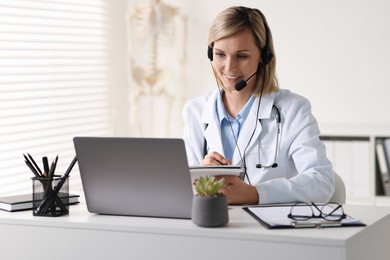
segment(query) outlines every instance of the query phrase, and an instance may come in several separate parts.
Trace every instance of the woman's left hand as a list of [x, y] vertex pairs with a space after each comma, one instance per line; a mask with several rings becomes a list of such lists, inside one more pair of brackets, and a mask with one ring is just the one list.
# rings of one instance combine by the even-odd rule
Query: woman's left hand
[[259, 196], [256, 188], [246, 183], [241, 179], [237, 176], [218, 176], [224, 179], [224, 186], [221, 190], [221, 193], [225, 195], [227, 199], [228, 205], [238, 205], [247, 204], [254, 205], [259, 203]]

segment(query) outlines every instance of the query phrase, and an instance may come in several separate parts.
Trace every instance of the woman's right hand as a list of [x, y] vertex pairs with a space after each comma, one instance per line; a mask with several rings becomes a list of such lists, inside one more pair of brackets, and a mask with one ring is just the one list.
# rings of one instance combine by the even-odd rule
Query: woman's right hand
[[217, 152], [213, 151], [213, 152], [208, 153], [201, 162], [201, 166], [205, 166], [220, 165], [231, 165], [232, 162], [230, 160], [226, 160], [222, 155]]

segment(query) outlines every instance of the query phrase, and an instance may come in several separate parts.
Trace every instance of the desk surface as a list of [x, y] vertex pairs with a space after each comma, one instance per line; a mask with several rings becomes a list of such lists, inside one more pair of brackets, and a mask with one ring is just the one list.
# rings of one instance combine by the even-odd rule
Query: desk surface
[[[155, 254], [161, 255], [159, 249], [163, 250], [171, 247], [180, 245], [180, 250], [176, 250], [172, 257], [179, 256], [180, 251], [187, 252], [197, 245], [203, 246], [202, 252], [212, 253], [217, 245], [230, 250], [234, 244], [245, 251], [248, 256], [255, 258], [262, 255], [266, 255], [275, 259], [282, 259], [287, 256], [292, 260], [292, 253], [303, 259], [307, 259], [315, 253], [317, 259], [389, 259], [385, 253], [388, 247], [386, 243], [380, 241], [390, 241], [390, 207], [384, 207], [345, 205], [345, 212], [349, 215], [363, 221], [368, 227], [353, 227], [310, 229], [295, 229], [273, 230], [266, 229], [240, 207], [232, 207], [229, 211], [229, 222], [227, 226], [220, 228], [202, 228], [195, 225], [189, 220], [118, 216], [96, 215], [88, 212], [83, 202], [78, 205], [70, 206], [70, 215], [58, 217], [33, 217], [31, 211], [17, 212], [0, 212], [0, 227], [2, 231], [0, 248], [7, 244], [7, 248], [2, 249], [2, 255], [9, 250], [9, 255], [14, 257], [21, 245], [26, 248], [34, 248], [34, 241], [39, 233], [56, 232], [53, 236], [68, 240], [78, 251], [76, 255], [84, 254], [86, 250], [96, 252], [96, 257], [101, 256], [98, 246], [109, 241], [113, 243], [118, 256], [125, 257], [129, 245], [134, 246], [134, 250], [145, 247], [141, 256], [145, 259], [149, 259]], [[238, 255], [229, 251], [224, 259], [232, 259]], [[129, 243], [123, 251], [123, 243], [126, 239]], [[153, 248], [152, 252], [144, 252], [148, 249]], [[374, 251], [378, 258], [372, 258]], [[26, 256], [21, 252], [20, 259]], [[192, 258], [199, 259], [199, 254]], [[187, 255], [185, 259], [193, 259]], [[221, 257], [222, 253], [217, 254]], [[130, 256], [134, 256], [134, 252]]]

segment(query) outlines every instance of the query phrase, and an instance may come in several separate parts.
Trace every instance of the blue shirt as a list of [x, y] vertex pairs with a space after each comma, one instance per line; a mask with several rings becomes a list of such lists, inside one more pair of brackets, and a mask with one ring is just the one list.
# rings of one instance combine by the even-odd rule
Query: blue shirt
[[[251, 107], [255, 99], [255, 95], [251, 97], [246, 104], [239, 113], [236, 118], [231, 117], [233, 116], [228, 115], [225, 109], [222, 99], [221, 95], [218, 95], [216, 107], [216, 110], [220, 124], [221, 128], [221, 139], [225, 155], [225, 159], [232, 160], [234, 151], [236, 146], [240, 131], [249, 113]], [[228, 116], [229, 118], [225, 117]]]

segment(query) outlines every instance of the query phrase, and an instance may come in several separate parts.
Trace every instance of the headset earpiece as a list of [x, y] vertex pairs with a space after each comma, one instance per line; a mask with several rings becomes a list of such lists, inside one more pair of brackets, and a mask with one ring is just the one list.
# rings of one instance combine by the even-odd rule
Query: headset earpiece
[[265, 45], [261, 50], [261, 58], [263, 66], [267, 65], [272, 59], [274, 55], [273, 54], [271, 49], [269, 45], [269, 38], [270, 38], [268, 26], [265, 21], [264, 23], [266, 36], [266, 40]]
[[274, 56], [271, 49], [270, 44], [270, 39], [271, 35], [270, 34], [270, 30], [268, 26], [268, 24], [264, 15], [261, 11], [257, 9], [252, 9], [254, 10], [260, 15], [263, 21], [264, 28], [265, 32], [265, 46], [261, 49], [261, 53], [262, 57], [261, 56], [263, 66], [267, 65], [272, 59]]
[[210, 61], [213, 61], [213, 48], [209, 46], [208, 47], [207, 54]]
[[268, 51], [264, 51], [262, 54], [263, 58], [262, 56], [262, 63], [264, 66], [268, 64], [272, 59], [273, 58], [273, 54], [272, 53], [268, 53]]

